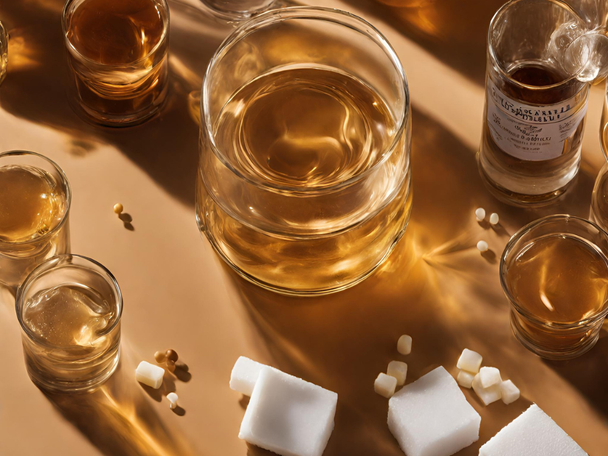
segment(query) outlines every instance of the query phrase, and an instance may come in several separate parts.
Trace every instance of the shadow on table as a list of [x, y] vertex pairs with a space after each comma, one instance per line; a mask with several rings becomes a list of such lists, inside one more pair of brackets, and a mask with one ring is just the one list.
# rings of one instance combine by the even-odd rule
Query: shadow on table
[[232, 28], [215, 20], [201, 10], [175, 0], [169, 0], [172, 21], [170, 37], [170, 87], [167, 105], [157, 117], [141, 126], [124, 129], [114, 129], [95, 126], [76, 115], [69, 105], [67, 89], [71, 84], [61, 26], [61, 11], [65, 0], [24, 0], [1, 2], [0, 16], [10, 32], [9, 65], [7, 77], [0, 91], [0, 104], [5, 110], [18, 117], [62, 131], [69, 137], [71, 145], [67, 152], [85, 158], [103, 144], [109, 144], [116, 147], [183, 203], [193, 205], [195, 176], [198, 163], [198, 127], [189, 114], [189, 93], [200, 88], [203, 75], [209, 60], [223, 39]]
[[42, 392], [64, 418], [75, 426], [103, 454], [109, 456], [148, 456], [152, 455], [175, 456], [198, 456], [179, 433], [169, 428], [156, 413], [142, 387], [135, 381], [132, 374], [134, 367], [125, 355], [123, 346], [122, 358], [115, 373], [103, 386], [93, 392], [78, 394], [65, 394]]
[[587, 353], [577, 358], [566, 361], [556, 361], [544, 360], [544, 363], [575, 387], [584, 397], [594, 398], [589, 402], [591, 407], [595, 409], [608, 420], [608, 323], [604, 324], [605, 329], [600, 333], [600, 338], [595, 346]]
[[[487, 32], [491, 19], [497, 10], [504, 4], [506, 0], [467, 1], [457, 0], [344, 0], [364, 12], [373, 21], [374, 16], [384, 21], [445, 63], [480, 85], [484, 85], [485, 78]], [[407, 70], [408, 62], [403, 62]]]

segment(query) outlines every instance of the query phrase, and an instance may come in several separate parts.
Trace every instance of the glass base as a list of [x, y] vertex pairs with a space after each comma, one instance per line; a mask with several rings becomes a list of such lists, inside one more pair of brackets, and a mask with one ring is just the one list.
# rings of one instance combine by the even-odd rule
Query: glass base
[[149, 106], [142, 110], [133, 113], [117, 115], [112, 115], [94, 110], [79, 102], [78, 98], [72, 94], [69, 97], [69, 103], [75, 113], [84, 120], [95, 125], [114, 128], [125, 128], [140, 125], [156, 117], [164, 107], [167, 101], [167, 90], [165, 90], [162, 95], [153, 105]]
[[207, 0], [200, 0], [210, 13], [219, 18], [228, 21], [244, 21], [268, 10], [282, 6], [282, 4], [277, 6], [278, 1], [271, 2], [267, 5], [255, 8], [241, 10], [221, 8], [219, 1]]
[[534, 341], [531, 337], [527, 335], [517, 323], [517, 320], [511, 314], [511, 328], [514, 335], [519, 342], [528, 350], [544, 359], [560, 361], [561, 360], [567, 360], [579, 357], [592, 349], [599, 339], [599, 330], [595, 332], [578, 344], [570, 348], [563, 350], [557, 350], [541, 346]]
[[375, 270], [383, 264], [390, 255], [399, 241], [403, 236], [409, 223], [409, 213], [406, 222], [391, 244], [382, 258], [374, 266], [364, 273], [350, 281], [342, 284], [336, 287], [317, 289], [300, 289], [296, 290], [278, 286], [261, 280], [240, 268], [225, 255], [204, 225], [197, 215], [196, 219], [199, 227], [199, 231], [204, 235], [220, 258], [241, 277], [255, 285], [270, 291], [289, 296], [308, 297], [321, 296], [331, 294], [345, 290], [354, 286], [360, 283], [370, 276]]
[[68, 381], [50, 380], [46, 378], [35, 369], [30, 366], [30, 362], [26, 354], [26, 365], [28, 374], [32, 382], [41, 390], [45, 392], [58, 393], [81, 393], [93, 391], [105, 383], [113, 374], [117, 369], [120, 358], [120, 345], [115, 356], [113, 363], [110, 368], [101, 375], [85, 381]]
[[[491, 178], [486, 171], [483, 166], [480, 159], [480, 155], [478, 152], [477, 159], [479, 173], [486, 188], [495, 198], [504, 203], [518, 207], [540, 207], [548, 205], [552, 203], [566, 192], [572, 182], [573, 178], [576, 174], [562, 186], [554, 190], [539, 194], [525, 194], [510, 190], [502, 186]], [[577, 166], [576, 171], [579, 171]]]

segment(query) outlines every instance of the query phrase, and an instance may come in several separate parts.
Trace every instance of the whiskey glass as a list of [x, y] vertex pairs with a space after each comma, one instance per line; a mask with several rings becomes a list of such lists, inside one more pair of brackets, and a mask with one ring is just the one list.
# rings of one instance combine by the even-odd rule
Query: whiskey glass
[[593, 222], [571, 215], [551, 215], [532, 222], [513, 235], [505, 249], [500, 262], [500, 275], [502, 288], [511, 305], [511, 328], [517, 339], [529, 350], [544, 358], [558, 360], [574, 358], [590, 350], [598, 340], [601, 327], [608, 312], [608, 234]]
[[159, 112], [166, 100], [168, 87], [168, 67], [169, 11], [166, 0], [67, 0], [62, 17], [62, 26], [75, 93], [70, 99], [76, 111], [85, 114], [87, 118], [101, 125], [115, 127], [131, 126], [145, 122]]
[[265, 288], [286, 294], [305, 295], [324, 294], [339, 291], [360, 282], [382, 263], [406, 229], [411, 210], [411, 179], [410, 162], [411, 122], [409, 92], [403, 68], [390, 44], [371, 24], [349, 13], [328, 8], [297, 7], [267, 11], [248, 21], [227, 38], [210, 62], [202, 88], [200, 165], [197, 179], [196, 214], [198, 225], [220, 257], [242, 277]]
[[116, 369], [120, 354], [120, 326], [123, 304], [121, 290], [114, 276], [101, 264], [87, 257], [69, 254], [51, 258], [34, 269], [17, 291], [16, 312], [22, 331], [22, 341], [27, 370], [32, 381], [40, 388], [46, 391], [63, 392], [90, 391], [104, 383]]
[[245, 20], [271, 8], [276, 2], [276, 0], [201, 0], [213, 13], [227, 20]]
[[71, 190], [66, 176], [61, 168], [51, 160], [37, 153], [25, 151], [8, 151], [0, 154], [0, 243], [0, 288], [13, 294], [26, 276], [40, 263], [53, 256], [70, 252], [69, 217], [71, 198]]
[[480, 173], [488, 188], [499, 200], [521, 206], [547, 203], [561, 195], [576, 175], [580, 165], [582, 140], [590, 83], [579, 80], [570, 60], [566, 59], [568, 46], [586, 31], [584, 21], [566, 4], [558, 0], [515, 0], [505, 4], [494, 16], [489, 27], [486, 80], [486, 97], [483, 132], [478, 157]]
[[6, 76], [8, 62], [8, 33], [5, 27], [0, 20], [0, 85], [4, 80]]

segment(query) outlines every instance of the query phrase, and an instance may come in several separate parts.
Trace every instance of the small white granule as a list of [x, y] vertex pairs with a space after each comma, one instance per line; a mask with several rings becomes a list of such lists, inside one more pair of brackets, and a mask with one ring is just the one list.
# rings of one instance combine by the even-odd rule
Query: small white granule
[[491, 225], [497, 225], [499, 222], [499, 217], [497, 213], [492, 213], [490, 216], [489, 221]]
[[488, 243], [486, 241], [482, 240], [480, 240], [477, 244], [477, 249], [481, 252], [487, 252], [489, 249]]
[[477, 208], [475, 212], [475, 216], [477, 221], [482, 221], [485, 219], [486, 213], [485, 209], [480, 207], [481, 208]]

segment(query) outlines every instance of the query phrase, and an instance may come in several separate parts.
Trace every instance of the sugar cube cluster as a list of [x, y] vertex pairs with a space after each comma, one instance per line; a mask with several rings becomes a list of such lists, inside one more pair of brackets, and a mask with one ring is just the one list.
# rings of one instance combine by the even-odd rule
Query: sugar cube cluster
[[485, 406], [502, 399], [505, 404], [509, 404], [520, 398], [520, 391], [511, 380], [503, 381], [499, 370], [494, 367], [481, 367], [483, 359], [480, 354], [465, 347], [457, 363], [458, 370], [457, 381], [459, 385], [465, 388], [472, 388]]
[[334, 427], [334, 418], [337, 406], [338, 395], [335, 393], [271, 367], [256, 362], [244, 357], [239, 357], [232, 371], [230, 385], [231, 389], [251, 397], [241, 425], [239, 437], [247, 442], [283, 456], [322, 456]]

